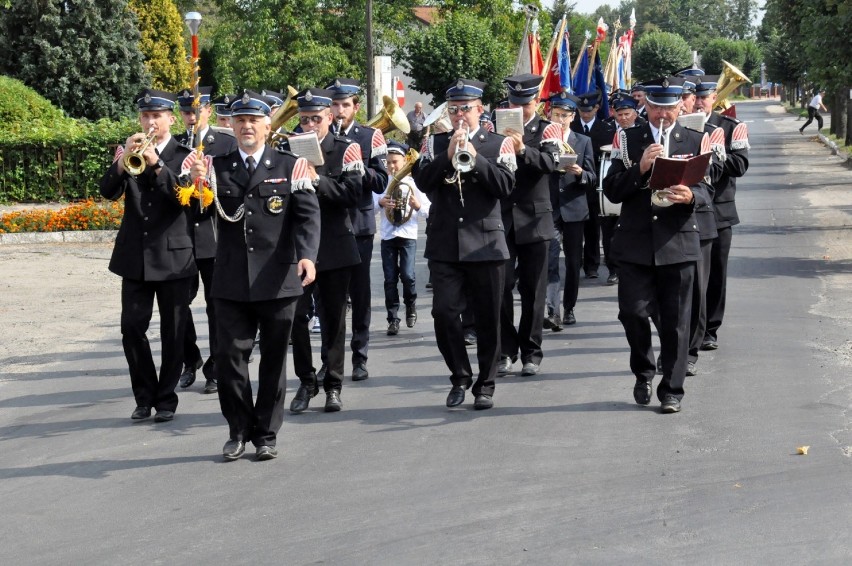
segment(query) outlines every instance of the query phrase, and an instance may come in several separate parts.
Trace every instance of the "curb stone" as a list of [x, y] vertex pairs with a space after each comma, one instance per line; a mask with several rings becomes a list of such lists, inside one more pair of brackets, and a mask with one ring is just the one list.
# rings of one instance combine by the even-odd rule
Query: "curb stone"
[[112, 242], [115, 238], [117, 230], [89, 230], [87, 231], [38, 232], [8, 233], [0, 234], [0, 245], [28, 244], [41, 243], [95, 243]]

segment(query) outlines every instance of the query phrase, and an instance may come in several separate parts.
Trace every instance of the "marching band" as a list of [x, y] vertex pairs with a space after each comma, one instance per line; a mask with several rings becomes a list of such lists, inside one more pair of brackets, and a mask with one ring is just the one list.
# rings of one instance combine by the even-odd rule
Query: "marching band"
[[[716, 349], [725, 305], [725, 283], [732, 228], [738, 221], [735, 204], [736, 180], [748, 170], [748, 135], [744, 124], [718, 112], [720, 80], [693, 66], [616, 92], [558, 93], [541, 97], [544, 77], [528, 73], [505, 78], [508, 106], [522, 111], [522, 131], [492, 123], [482, 101], [486, 83], [458, 77], [439, 98], [447, 101], [428, 117], [420, 153], [383, 136], [408, 127], [391, 103], [383, 119], [363, 126], [355, 120], [362, 87], [353, 79], [337, 78], [323, 88], [307, 88], [286, 98], [271, 90], [212, 96], [206, 86], [174, 94], [146, 89], [136, 98], [143, 133], [128, 138], [122, 153], [100, 182], [105, 198], [125, 198], [127, 206], [109, 269], [123, 277], [121, 330], [136, 404], [131, 419], [172, 420], [179, 400], [174, 387], [189, 388], [203, 366], [206, 393], [217, 393], [230, 431], [222, 452], [226, 461], [240, 458], [251, 441], [259, 461], [277, 457], [276, 436], [283, 422], [287, 351], [292, 343], [294, 371], [301, 382], [289, 408], [294, 415], [305, 411], [322, 387], [326, 412], [342, 411], [347, 307], [351, 306], [352, 382], [366, 379], [370, 326], [370, 270], [378, 209], [389, 337], [400, 332], [398, 280], [402, 278], [406, 326], [413, 327], [417, 319], [413, 261], [419, 216], [428, 217], [425, 252], [433, 288], [432, 314], [438, 349], [451, 374], [446, 407], [461, 406], [470, 388], [477, 411], [493, 408], [497, 377], [507, 375], [520, 357], [522, 377], [558, 369], [543, 367], [542, 332], [575, 324], [580, 272], [597, 279], [602, 245], [608, 285], [617, 285], [619, 313], [629, 347], [634, 399], [640, 406], [651, 403], [655, 376], [663, 374], [656, 390], [662, 413], [680, 412], [686, 377], [697, 374], [698, 351]], [[656, 160], [689, 159], [712, 151], [710, 165], [694, 180], [654, 181]], [[189, 304], [198, 291], [201, 274], [210, 330], [210, 357], [205, 361], [197, 346]], [[160, 308], [164, 360], [158, 377], [145, 334], [155, 297]], [[321, 368], [314, 367], [308, 324], [314, 306], [321, 322]], [[260, 355], [257, 397], [254, 401], [247, 366], [258, 334]], [[174, 141], [168, 133], [177, 102], [188, 132]], [[476, 372], [467, 353], [467, 324], [476, 328]], [[279, 106], [285, 117], [298, 117], [296, 132], [284, 131]], [[513, 287], [520, 295], [520, 324], [515, 326]], [[652, 324], [662, 344], [659, 358], [652, 351]], [[602, 120], [597, 110], [608, 101], [613, 116]], [[560, 250], [564, 257], [565, 282], [560, 281]], [[217, 126], [208, 125], [214, 106]]]

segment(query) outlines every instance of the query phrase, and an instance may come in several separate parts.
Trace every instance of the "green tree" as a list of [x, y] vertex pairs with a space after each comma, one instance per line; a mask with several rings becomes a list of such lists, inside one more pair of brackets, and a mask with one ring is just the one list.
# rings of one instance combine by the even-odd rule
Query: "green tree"
[[191, 67], [187, 61], [187, 51], [184, 36], [189, 34], [184, 23], [183, 15], [179, 13], [173, 0], [129, 0], [129, 8], [136, 13], [141, 37], [139, 45], [146, 58], [146, 66], [152, 78], [152, 87], [166, 91], [174, 92], [187, 87], [191, 81]]
[[504, 96], [505, 90], [502, 81], [513, 68], [515, 53], [491, 34], [491, 22], [470, 12], [461, 11], [448, 14], [446, 19], [421, 33], [410, 35], [398, 54], [413, 80], [412, 87], [419, 92], [432, 94], [432, 105], [438, 105], [443, 102], [447, 86], [460, 77], [481, 80], [488, 84], [483, 98], [485, 103], [495, 103]]
[[739, 68], [744, 67], [745, 57], [745, 51], [744, 47], [740, 42], [728, 39], [720, 38], [709, 41], [700, 51], [701, 64], [706, 73], [712, 75], [722, 73], [723, 65], [722, 61], [725, 60]]
[[675, 70], [688, 66], [692, 64], [692, 52], [689, 46], [681, 36], [672, 33], [655, 31], [645, 34], [635, 42], [632, 57], [632, 66], [633, 76], [636, 81], [645, 81], [668, 74]]
[[10, 9], [0, 12], [0, 34], [4, 39], [4, 49], [0, 51], [0, 73], [16, 78], [34, 89], [73, 117], [96, 119], [103, 117], [117, 117], [133, 111], [132, 97], [149, 81], [138, 46], [139, 34], [133, 14], [128, 12], [126, 0], [58, 0], [34, 2], [27, 0], [14, 0]]

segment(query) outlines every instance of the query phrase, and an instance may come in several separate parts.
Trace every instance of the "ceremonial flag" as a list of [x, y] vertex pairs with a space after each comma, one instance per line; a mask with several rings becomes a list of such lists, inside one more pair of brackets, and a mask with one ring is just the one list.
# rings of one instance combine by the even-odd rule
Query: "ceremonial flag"
[[568, 40], [569, 34], [564, 28], [567, 19], [564, 16], [560, 26], [555, 32], [554, 40], [545, 63], [547, 68], [540, 93], [540, 98], [546, 98], [565, 90], [572, 92], [571, 81], [570, 60]]
[[578, 96], [580, 96], [590, 91], [589, 84], [589, 70], [590, 66], [589, 61], [589, 54], [588, 49], [584, 49], [579, 58], [577, 66], [575, 69], [572, 84], [573, 93]]
[[608, 119], [610, 115], [609, 108], [609, 91], [608, 86], [604, 77], [603, 68], [599, 52], [596, 52], [595, 57], [593, 73], [593, 85], [590, 85], [589, 90], [593, 90], [597, 89], [601, 91], [602, 95], [600, 106], [597, 115], [599, 119], [604, 120]]

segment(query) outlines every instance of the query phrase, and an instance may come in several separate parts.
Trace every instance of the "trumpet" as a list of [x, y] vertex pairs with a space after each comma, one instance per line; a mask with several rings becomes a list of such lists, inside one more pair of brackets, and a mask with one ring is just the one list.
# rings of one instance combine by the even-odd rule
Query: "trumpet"
[[150, 144], [156, 137], [154, 133], [155, 127], [151, 126], [147, 133], [142, 145], [135, 150], [126, 152], [123, 157], [123, 165], [125, 170], [133, 176], [137, 176], [143, 172], [147, 166], [147, 162], [143, 155]]
[[[651, 198], [652, 204], [661, 207], [667, 207], [675, 204], [666, 197], [669, 193], [667, 189], [658, 190], [652, 191]], [[664, 123], [661, 118], [659, 129], [660, 133], [660, 143], [663, 147], [662, 158], [668, 158], [669, 148], [669, 137], [672, 128], [667, 132], [663, 129]]]
[[465, 136], [464, 143], [458, 141], [454, 155], [451, 161], [452, 165], [457, 172], [462, 173], [470, 172], [473, 168], [474, 157], [467, 149], [469, 133], [469, 128], [466, 121], [460, 120], [460, 127], [464, 127]]

